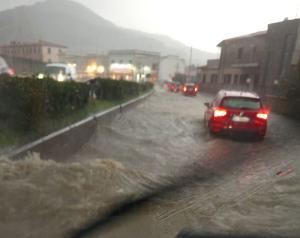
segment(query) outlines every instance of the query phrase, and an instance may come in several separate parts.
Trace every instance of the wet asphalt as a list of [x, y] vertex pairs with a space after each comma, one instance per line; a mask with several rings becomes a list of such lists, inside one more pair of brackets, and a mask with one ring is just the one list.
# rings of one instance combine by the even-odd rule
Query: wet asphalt
[[300, 237], [300, 188], [299, 181], [300, 135], [300, 123], [279, 115], [271, 114], [267, 136], [262, 142], [254, 138], [240, 135], [230, 136], [211, 136], [203, 126], [204, 103], [212, 100], [212, 95], [200, 93], [197, 97], [186, 97], [157, 88], [155, 92], [150, 98], [133, 109], [116, 116], [110, 123], [100, 125], [92, 138], [70, 161], [78, 161], [100, 159], [110, 159], [118, 161], [126, 167], [137, 171], [158, 181], [152, 193], [146, 194], [145, 198], [135, 204], [127, 204], [125, 208], [119, 208], [104, 222], [95, 223], [82, 237], [105, 237], [109, 238], [120, 237], [176, 237], [180, 232], [185, 233], [233, 235], [250, 235], [268, 237]]

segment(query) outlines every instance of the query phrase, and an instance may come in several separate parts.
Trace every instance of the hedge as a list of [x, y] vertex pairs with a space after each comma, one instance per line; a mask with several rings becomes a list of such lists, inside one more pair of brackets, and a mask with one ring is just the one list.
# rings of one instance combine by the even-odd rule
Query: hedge
[[5, 126], [20, 131], [38, 131], [42, 126], [46, 118], [54, 119], [58, 119], [67, 115], [77, 110], [84, 108], [95, 95], [98, 100], [122, 100], [133, 96], [137, 96], [142, 92], [152, 88], [154, 86], [150, 83], [140, 84], [132, 82], [122, 81], [118, 81], [107, 79], [95, 79], [89, 84], [73, 82], [58, 82], [48, 78], [48, 79], [39, 80], [35, 78], [13, 78], [5, 77], [0, 79], [0, 125]]
[[64, 116], [72, 111], [80, 109], [86, 106], [89, 101], [90, 89], [89, 85], [80, 83], [72, 82], [73, 81], [68, 82], [60, 83], [53, 80], [49, 80], [42, 81], [44, 88], [46, 103], [45, 102], [47, 115], [53, 118], [60, 116]]
[[0, 81], [0, 121], [4, 122], [5, 126], [12, 127], [18, 130], [32, 129], [32, 125], [39, 126], [42, 119], [45, 115], [44, 106], [44, 97], [41, 86], [35, 80], [31, 79], [23, 79], [7, 78], [3, 79], [3, 77]]
[[153, 88], [153, 84], [149, 83], [140, 84], [133, 82], [121, 80], [119, 81], [107, 79], [93, 79], [95, 80], [91, 81], [91, 86], [92, 90], [95, 94], [97, 99], [102, 100], [122, 100], [128, 97], [135, 96], [137, 96], [142, 92], [149, 90]]
[[0, 118], [1, 122], [12, 129], [25, 131], [32, 130], [38, 130], [42, 125], [45, 118], [57, 118], [69, 113], [72, 111], [82, 108], [88, 103], [89, 95], [89, 86], [85, 84], [81, 84], [73, 82], [68, 82], [60, 83], [50, 79], [38, 80], [34, 78], [2, 78], [0, 81]]

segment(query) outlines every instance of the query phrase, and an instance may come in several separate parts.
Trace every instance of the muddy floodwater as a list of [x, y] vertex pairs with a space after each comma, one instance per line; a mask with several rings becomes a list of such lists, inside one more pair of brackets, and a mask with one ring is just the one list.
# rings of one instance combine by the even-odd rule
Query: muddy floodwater
[[183, 230], [199, 233], [277, 235], [288, 237], [300, 237], [300, 123], [272, 113], [270, 120], [268, 134], [264, 142], [246, 137], [214, 137], [209, 135], [203, 126], [204, 103], [211, 100], [213, 96], [201, 94], [196, 97], [185, 97], [179, 94], [168, 93], [158, 87], [154, 95], [136, 107], [115, 117], [110, 123], [100, 125], [90, 141], [76, 154], [63, 163], [51, 161], [41, 161], [34, 155], [24, 161], [13, 162], [6, 159], [0, 160], [0, 237], [68, 237], [71, 233], [92, 223], [98, 219], [105, 218], [116, 205], [128, 201], [132, 201], [156, 191], [155, 195], [120, 214], [109, 222], [95, 227], [83, 237], [105, 237], [109, 238], [126, 237], [174, 237]]

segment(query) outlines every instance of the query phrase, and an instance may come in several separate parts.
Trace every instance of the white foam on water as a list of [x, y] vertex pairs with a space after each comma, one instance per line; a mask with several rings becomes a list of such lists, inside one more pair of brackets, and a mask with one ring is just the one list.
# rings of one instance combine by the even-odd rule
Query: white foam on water
[[4, 158], [0, 158], [0, 237], [63, 237], [69, 232], [79, 228], [88, 222], [103, 216], [114, 206], [128, 199], [132, 199], [137, 196], [142, 195], [145, 190], [143, 185], [146, 178], [135, 172], [127, 169], [120, 163], [109, 160], [94, 160], [77, 163], [63, 164], [57, 163], [53, 161], [41, 161], [38, 155], [34, 154], [21, 161], [14, 161]]

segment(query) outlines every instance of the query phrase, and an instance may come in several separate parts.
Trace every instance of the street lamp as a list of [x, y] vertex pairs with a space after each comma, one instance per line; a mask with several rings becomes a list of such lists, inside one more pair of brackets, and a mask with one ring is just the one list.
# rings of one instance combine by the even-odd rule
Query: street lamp
[[246, 81], [248, 90], [252, 89], [251, 88], [252, 79], [251, 78], [247, 78]]
[[251, 78], [247, 78], [246, 81], [247, 84], [250, 85], [252, 81], [252, 79]]
[[278, 96], [279, 94], [279, 80], [274, 80], [274, 94]]

